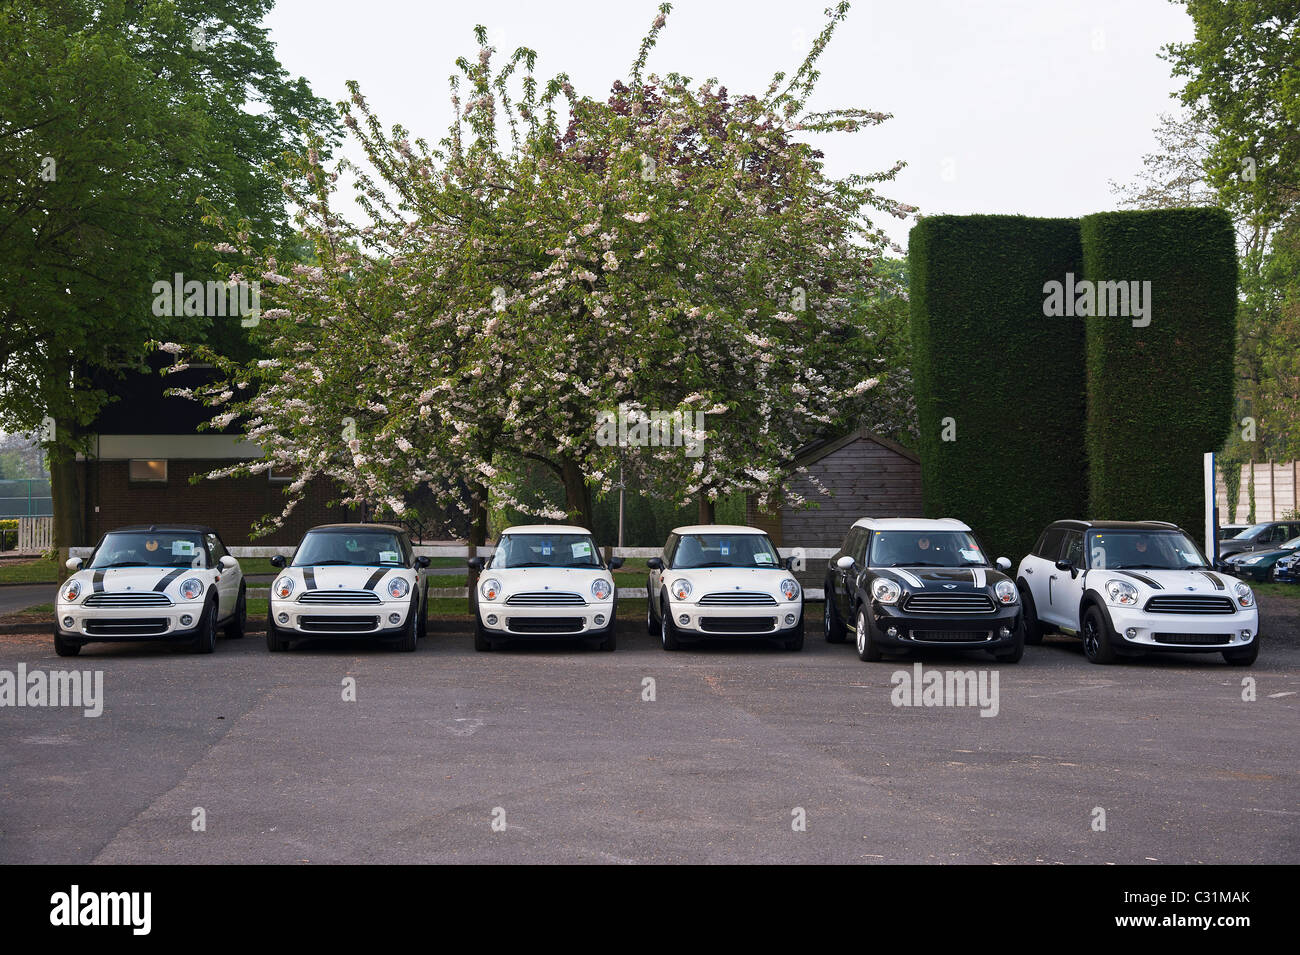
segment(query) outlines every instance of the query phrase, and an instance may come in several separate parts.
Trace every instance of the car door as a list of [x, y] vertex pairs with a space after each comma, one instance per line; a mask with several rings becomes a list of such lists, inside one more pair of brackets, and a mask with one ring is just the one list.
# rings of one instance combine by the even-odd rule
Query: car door
[[665, 544], [661, 557], [662, 567], [658, 570], [651, 568], [648, 572], [647, 585], [649, 598], [653, 606], [658, 606], [658, 599], [663, 587], [665, 578], [677, 545], [678, 537], [674, 534], [670, 534]]
[[1078, 612], [1083, 592], [1087, 565], [1083, 532], [1076, 530], [1066, 530], [1060, 559], [1069, 561], [1075, 568], [1074, 572], [1057, 569], [1054, 564], [1049, 575], [1049, 605], [1051, 609], [1051, 621], [1061, 627], [1076, 631], [1079, 627]]
[[1022, 576], [1029, 588], [1039, 619], [1052, 621], [1049, 591], [1052, 583], [1051, 575], [1056, 573], [1055, 562], [1060, 556], [1065, 536], [1063, 529], [1050, 526], [1041, 536], [1029, 558], [1025, 561]]
[[224, 571], [220, 569], [220, 560], [229, 555], [219, 537], [214, 532], [204, 535], [211, 567], [216, 568], [218, 575], [217, 586], [219, 606], [218, 618], [225, 618], [233, 613], [237, 603], [242, 574], [239, 569]]
[[837, 562], [842, 556], [854, 556], [853, 546], [862, 535], [859, 528], [851, 528], [844, 540], [841, 549], [832, 557], [828, 570], [828, 578], [831, 583], [832, 591], [825, 597], [833, 602], [840, 620], [847, 619], [849, 596], [848, 592], [849, 580], [849, 573], [838, 567]]

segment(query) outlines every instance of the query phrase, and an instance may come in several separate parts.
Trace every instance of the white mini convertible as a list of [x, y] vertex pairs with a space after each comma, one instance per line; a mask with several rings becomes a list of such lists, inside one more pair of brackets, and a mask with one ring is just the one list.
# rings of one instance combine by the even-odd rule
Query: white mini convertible
[[579, 638], [602, 650], [613, 651], [616, 646], [616, 592], [612, 572], [624, 563], [620, 557], [604, 562], [589, 530], [567, 525], [523, 525], [505, 529], [489, 562], [477, 557], [469, 559], [470, 568], [482, 571], [476, 590], [475, 649], [488, 652], [499, 642], [524, 638]]
[[271, 562], [282, 571], [272, 584], [268, 612], [267, 647], [274, 652], [286, 650], [294, 639], [321, 638], [370, 638], [385, 641], [403, 651], [414, 651], [427, 626], [427, 587], [421, 586], [421, 572], [430, 562], [425, 556], [415, 556], [407, 533], [400, 527], [378, 524], [333, 524], [314, 527], [306, 533], [290, 561], [276, 555]]
[[121, 528], [107, 533], [98, 543], [88, 561], [73, 557], [66, 564], [73, 573], [59, 588], [55, 609], [54, 642], [58, 656], [74, 656], [86, 643], [106, 641], [188, 641], [195, 652], [210, 653], [215, 649], [218, 629], [224, 627], [227, 637], [243, 637], [246, 617], [246, 590], [239, 563], [227, 553], [217, 532], [210, 527], [190, 525], [141, 525]]

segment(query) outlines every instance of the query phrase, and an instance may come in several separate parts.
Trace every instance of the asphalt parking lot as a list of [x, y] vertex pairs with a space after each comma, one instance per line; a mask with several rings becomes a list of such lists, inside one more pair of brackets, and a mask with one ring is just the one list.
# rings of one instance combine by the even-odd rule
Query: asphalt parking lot
[[[92, 645], [76, 659], [58, 659], [46, 634], [0, 636], [0, 670], [102, 670], [104, 710], [94, 719], [76, 709], [0, 708], [0, 862], [134, 863], [311, 862], [621, 862], [1292, 863], [1300, 862], [1300, 637], [1293, 617], [1268, 641], [1253, 669], [1227, 667], [1215, 656], [1180, 656], [1102, 667], [1086, 664], [1076, 643], [1053, 637], [1010, 667], [976, 654], [926, 655], [923, 669], [998, 671], [998, 715], [983, 717], [977, 707], [895, 707], [890, 676], [917, 660], [862, 664], [849, 646], [829, 646], [812, 630], [801, 654], [744, 643], [665, 654], [639, 623], [625, 621], [613, 654], [559, 644], [475, 654], [467, 622], [438, 620], [416, 654], [403, 654], [356, 644], [318, 644], [271, 656], [260, 635], [220, 643], [213, 657], [145, 645]], [[1256, 700], [1242, 701], [1245, 677], [1255, 678]], [[355, 679], [356, 702], [342, 700], [348, 677]], [[207, 827], [195, 832], [196, 809]]]

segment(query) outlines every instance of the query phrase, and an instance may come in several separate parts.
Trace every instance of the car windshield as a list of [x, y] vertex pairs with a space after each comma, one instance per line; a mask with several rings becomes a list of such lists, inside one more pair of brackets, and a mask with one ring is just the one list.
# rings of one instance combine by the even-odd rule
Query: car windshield
[[88, 566], [92, 569], [107, 569], [127, 567], [169, 567], [206, 568], [206, 554], [201, 535], [197, 532], [114, 532], [107, 535], [96, 550]]
[[1279, 549], [1290, 551], [1300, 548], [1300, 535], [1279, 545]]
[[769, 538], [763, 534], [746, 534], [706, 533], [702, 534], [688, 534], [681, 536], [673, 556], [671, 565], [673, 569], [779, 567], [780, 559]]
[[956, 567], [987, 566], [988, 562], [973, 535], [962, 531], [935, 531], [889, 530], [873, 532], [868, 560], [872, 567]]
[[1237, 534], [1233, 539], [1242, 540], [1252, 540], [1262, 535], [1271, 529], [1273, 525], [1266, 523], [1251, 526]]
[[404, 566], [403, 550], [397, 533], [385, 530], [360, 530], [356, 531], [309, 531], [295, 553], [291, 567], [342, 565], [373, 566]]
[[508, 533], [503, 534], [489, 566], [495, 569], [505, 569], [535, 567], [566, 568], [598, 568], [603, 566], [592, 537], [587, 534], [561, 533]]
[[1088, 537], [1089, 566], [1094, 569], [1165, 569], [1172, 570], [1206, 568], [1208, 564], [1197, 545], [1181, 531], [1109, 530], [1089, 532]]

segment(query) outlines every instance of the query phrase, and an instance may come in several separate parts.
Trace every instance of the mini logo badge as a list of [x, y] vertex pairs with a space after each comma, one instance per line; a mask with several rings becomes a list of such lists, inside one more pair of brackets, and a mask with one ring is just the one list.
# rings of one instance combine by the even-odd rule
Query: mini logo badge
[[948, 590], [956, 589], [956, 584], [949, 583], [943, 585], [944, 589], [950, 589]]

